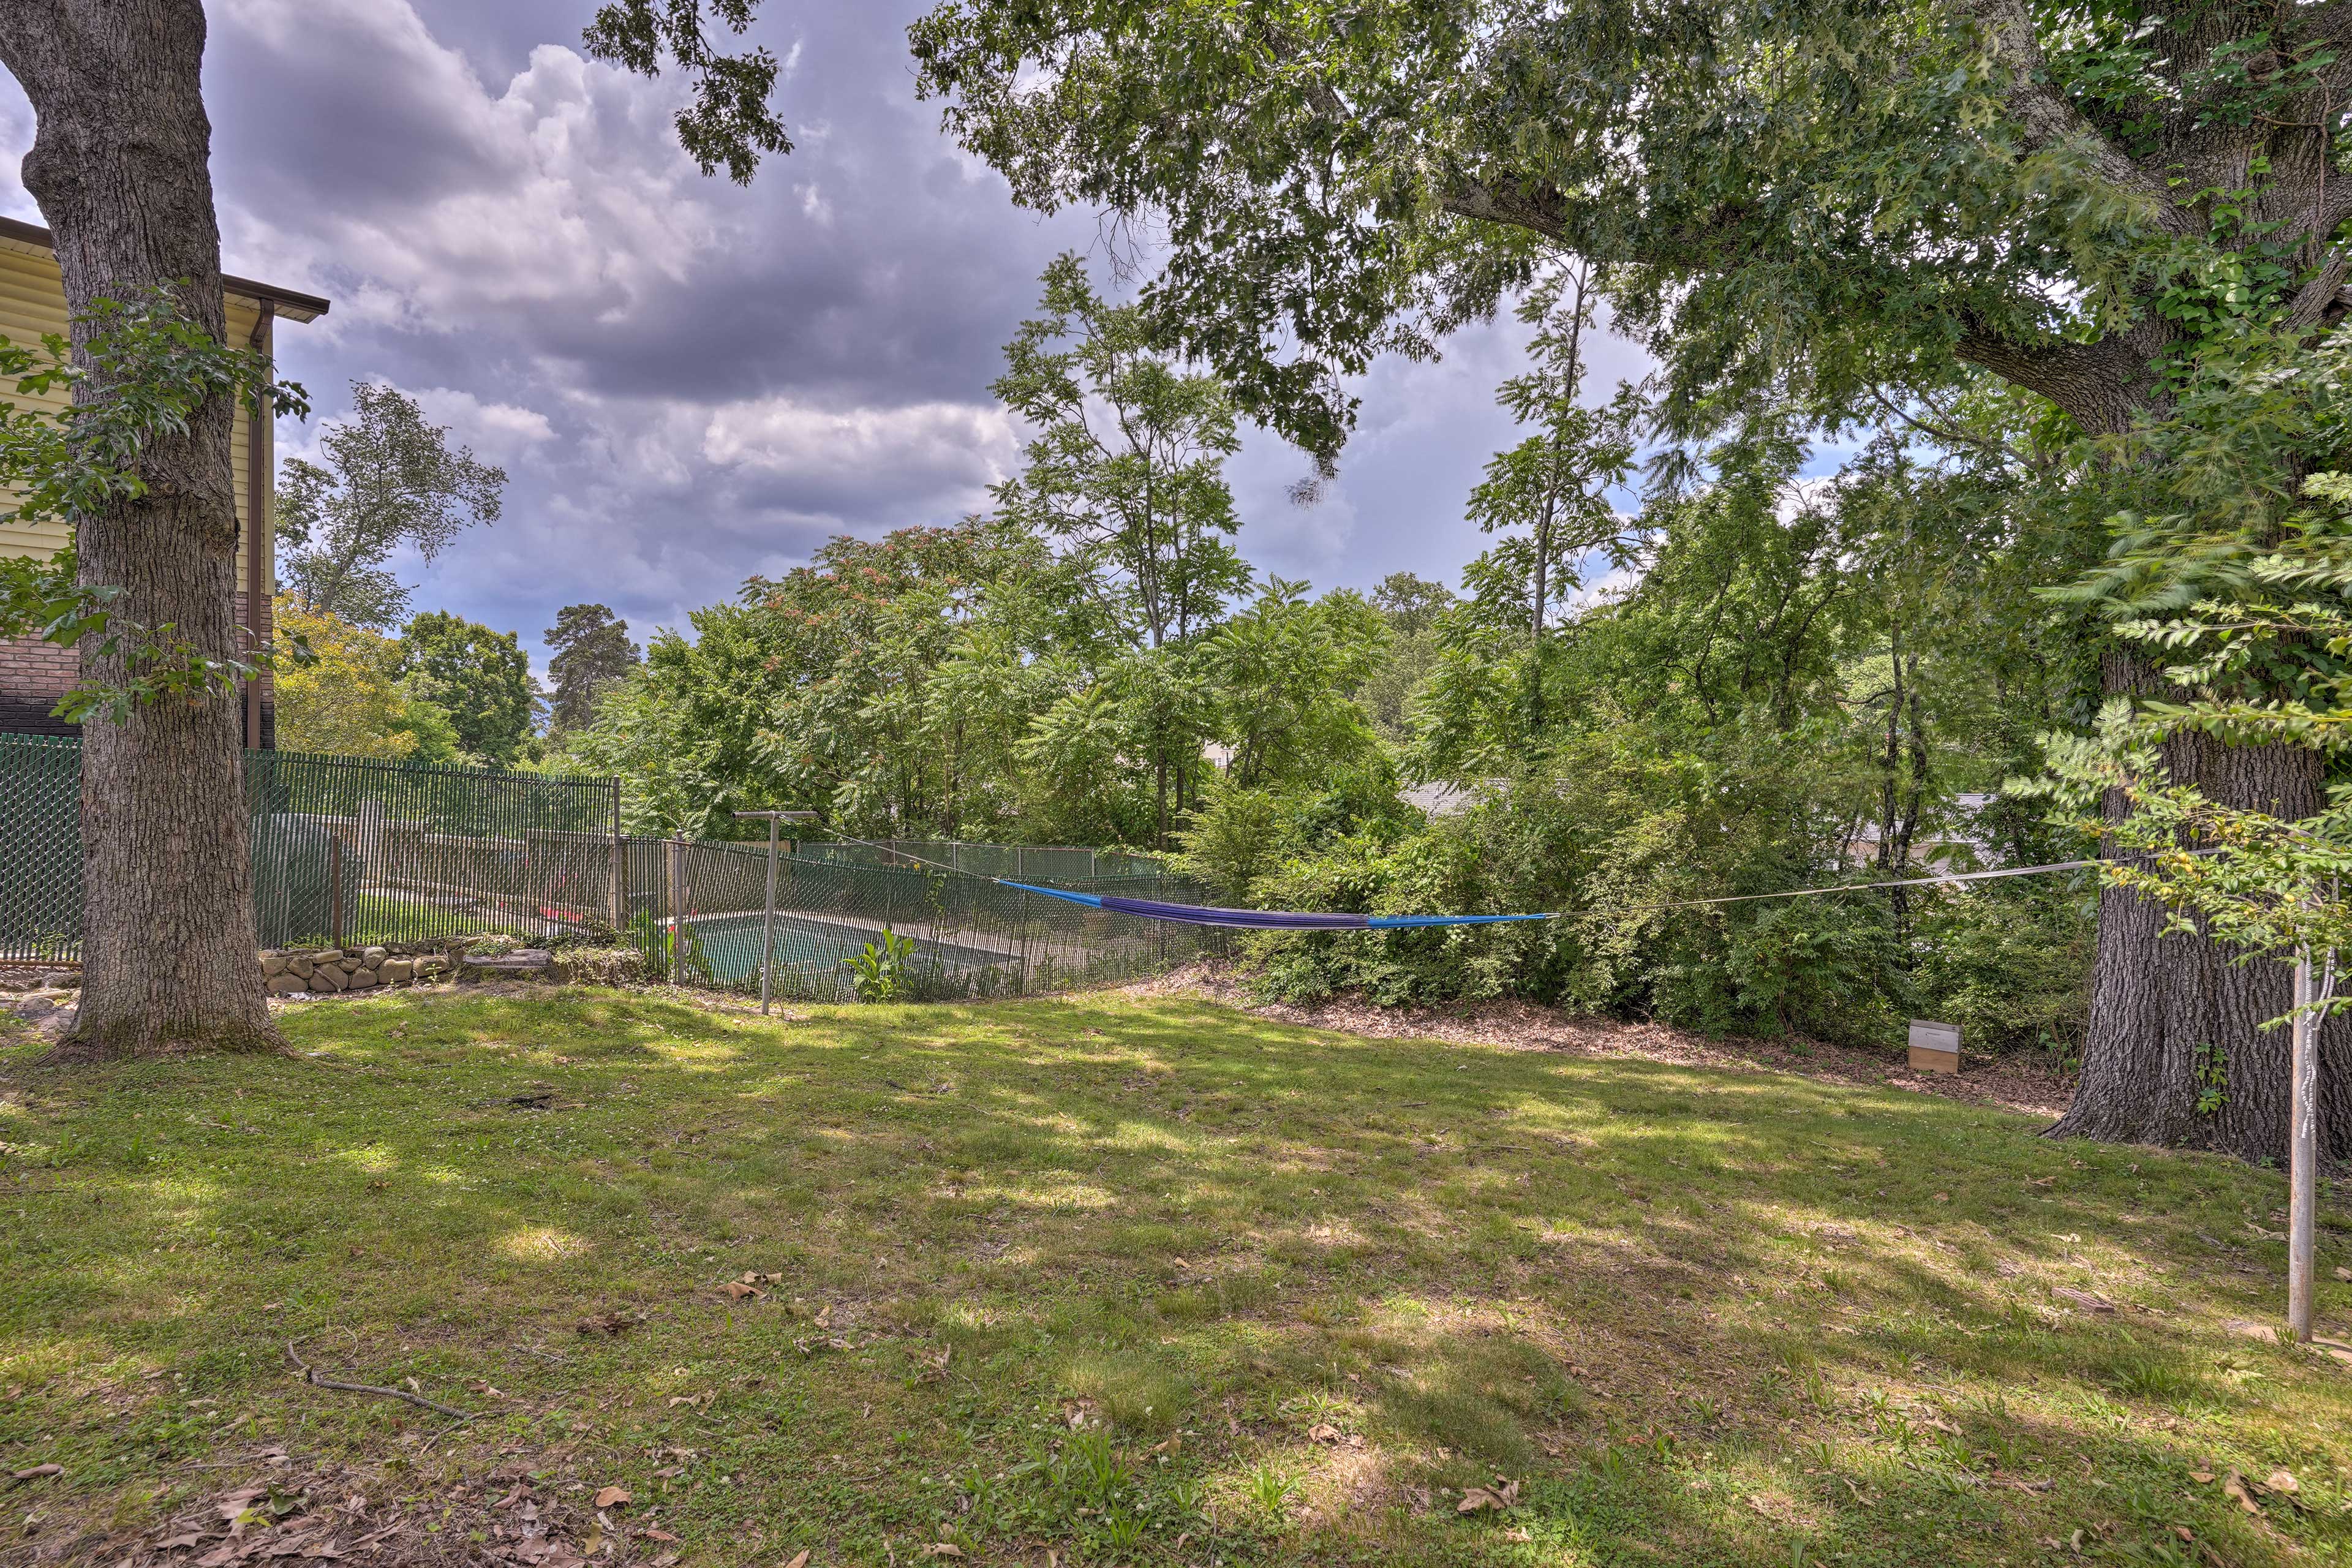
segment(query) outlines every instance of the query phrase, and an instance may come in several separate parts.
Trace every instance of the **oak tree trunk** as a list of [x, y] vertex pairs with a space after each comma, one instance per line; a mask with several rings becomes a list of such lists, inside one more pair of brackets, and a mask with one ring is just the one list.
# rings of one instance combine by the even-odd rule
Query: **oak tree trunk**
[[[134, 704], [120, 722], [97, 715], [83, 725], [81, 808], [85, 893], [82, 1005], [66, 1055], [105, 1057], [276, 1046], [258, 971], [236, 693], [222, 689], [193, 700]], [[0, 58], [25, 89], [37, 115], [37, 136], [21, 173], [54, 232], [78, 359], [89, 369], [84, 314], [98, 299], [126, 300], [159, 286], [174, 286], [184, 314], [218, 340], [226, 333], [200, 71], [206, 27], [200, 0], [6, 0], [0, 4]], [[117, 615], [218, 657], [238, 652], [233, 595], [238, 529], [231, 469], [232, 397], [217, 394], [196, 412], [184, 434], [153, 438], [138, 462], [147, 493], [77, 520], [81, 582], [121, 588]], [[121, 681], [125, 660], [83, 649], [84, 678]], [[78, 402], [105, 395], [106, 385], [89, 376], [76, 385]]]
[[[2163, 907], [2127, 890], [2107, 888], [2101, 894], [2090, 1020], [2077, 1093], [2053, 1135], [2212, 1149], [2249, 1161], [2285, 1158], [2291, 1030], [2262, 1026], [2286, 1013], [2292, 999], [2292, 966], [2267, 959], [2242, 960], [2238, 952], [2193, 931], [2167, 930], [2174, 922]], [[2313, 752], [2284, 746], [2230, 747], [2193, 732], [2167, 743], [2164, 759], [2176, 781], [2195, 785], [2218, 803], [2294, 820], [2311, 816], [2324, 806], [2320, 758]], [[2322, 1031], [2320, 1137], [2324, 1159], [2352, 1157], [2352, 1024], [2335, 1018]], [[2111, 695], [2157, 696], [2165, 689], [2146, 665], [2122, 653], [2107, 655], [2103, 683]], [[2221, 1096], [2219, 1107], [2200, 1110], [2200, 1094], [2210, 1085]], [[2111, 819], [2126, 809], [2119, 799], [2108, 803]]]

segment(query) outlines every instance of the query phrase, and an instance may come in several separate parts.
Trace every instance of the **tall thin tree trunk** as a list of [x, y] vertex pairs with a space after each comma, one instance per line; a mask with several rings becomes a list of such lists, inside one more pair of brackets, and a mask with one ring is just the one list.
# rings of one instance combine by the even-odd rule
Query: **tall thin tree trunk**
[[1155, 737], [1155, 848], [1164, 851], [1167, 846], [1168, 796], [1168, 768], [1164, 741]]
[[[2249, 1160], [2284, 1158], [2287, 1151], [2289, 1030], [2260, 1026], [2285, 1014], [2291, 1003], [2291, 966], [2273, 960], [2237, 961], [2237, 952], [2195, 931], [2170, 931], [2168, 911], [2137, 894], [2111, 888], [2102, 891], [2089, 1024], [2077, 1092], [2053, 1135], [2209, 1148]], [[2177, 781], [2196, 785], [2219, 803], [2294, 819], [2310, 816], [2323, 805], [2321, 760], [2309, 751], [2280, 746], [2229, 747], [2193, 733], [2168, 743], [2164, 758]], [[2335, 1018], [2322, 1029], [2320, 1143], [2326, 1159], [2352, 1157], [2352, 1027]], [[2166, 689], [2147, 665], [2113, 652], [2105, 660], [2104, 683], [2110, 694], [2154, 695]], [[2219, 1066], [2225, 1099], [2217, 1110], [2200, 1113], [2200, 1068]], [[2125, 809], [2119, 799], [2108, 802], [2111, 821]]]
[[1549, 584], [1548, 570], [1557, 498], [1557, 487], [1547, 490], [1543, 511], [1538, 524], [1534, 571], [1529, 670], [1529, 732], [1539, 732], [1543, 723], [1542, 658]]
[[[276, 1046], [258, 972], [236, 692], [225, 688], [193, 700], [137, 704], [120, 723], [98, 716], [83, 726], [81, 801], [85, 898], [83, 1001], [67, 1055], [99, 1057]], [[226, 333], [200, 74], [206, 26], [200, 0], [7, 0], [0, 5], [0, 57], [32, 100], [37, 132], [22, 176], [54, 231], [78, 360], [89, 367], [84, 314], [94, 302], [179, 283], [182, 310], [215, 339]], [[78, 520], [80, 582], [121, 589], [117, 613], [221, 658], [236, 654], [234, 566], [238, 532], [231, 468], [232, 399], [217, 395], [197, 411], [184, 435], [153, 439], [139, 463], [148, 491]], [[124, 658], [84, 653], [85, 676], [110, 682], [124, 679]], [[103, 397], [108, 388], [93, 375], [77, 384], [78, 402]]]

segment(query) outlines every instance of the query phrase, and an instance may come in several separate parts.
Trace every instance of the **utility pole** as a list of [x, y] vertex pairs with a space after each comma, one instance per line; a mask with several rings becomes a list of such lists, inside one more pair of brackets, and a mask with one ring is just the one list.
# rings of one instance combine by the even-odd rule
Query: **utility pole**
[[735, 812], [737, 819], [765, 819], [769, 826], [768, 854], [763, 925], [763, 949], [761, 973], [761, 1015], [767, 1016], [770, 1010], [780, 823], [784, 820], [802, 821], [814, 819], [816, 812], [805, 810], [757, 810]]

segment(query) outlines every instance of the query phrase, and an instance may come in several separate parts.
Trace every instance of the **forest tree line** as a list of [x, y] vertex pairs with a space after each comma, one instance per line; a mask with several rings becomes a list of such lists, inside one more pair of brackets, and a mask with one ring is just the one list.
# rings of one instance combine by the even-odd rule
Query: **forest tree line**
[[1368, 594], [1283, 581], [1252, 568], [1223, 463], [1235, 447], [1236, 405], [1220, 379], [1150, 344], [1137, 308], [1105, 302], [1068, 257], [1055, 263], [993, 389], [1031, 430], [1019, 468], [972, 518], [827, 544], [810, 563], [700, 611], [595, 696], [590, 722], [557, 729], [547, 765], [621, 776], [633, 831], [728, 837], [739, 809], [814, 806], [835, 833], [1160, 848], [1224, 902], [1386, 913], [1562, 911], [1568, 920], [1528, 926], [1256, 940], [1265, 984], [1291, 998], [1359, 986], [1381, 1001], [1509, 995], [1708, 1027], [1883, 1042], [1910, 1010], [1957, 1017], [1978, 1043], [2071, 1053], [2080, 1037], [2096, 883], [2081, 873], [1925, 897], [1898, 890], [1688, 910], [1676, 901], [1915, 874], [1920, 865], [2028, 864], [2083, 851], [2042, 803], [2000, 796], [2004, 779], [2040, 771], [2038, 734], [2090, 720], [2099, 693], [2094, 617], [2038, 591], [2099, 559], [2104, 531], [2065, 503], [2074, 454], [2025, 402], [1988, 383], [1949, 406], [1942, 439], [1892, 421], [1832, 479], [1807, 480], [1809, 410], [1792, 406], [1702, 449], [1635, 449], [1653, 416], [1643, 389], [1586, 385], [1596, 300], [1583, 272], [1553, 273], [1528, 293], [1529, 363], [1498, 392], [1524, 431], [1463, 504], [1495, 537], [1454, 586], [1399, 573]]

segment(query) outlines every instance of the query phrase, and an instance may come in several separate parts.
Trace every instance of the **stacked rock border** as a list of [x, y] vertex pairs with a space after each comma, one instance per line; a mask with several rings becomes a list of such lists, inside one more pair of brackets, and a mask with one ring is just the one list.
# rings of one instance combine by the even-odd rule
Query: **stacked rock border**
[[266, 988], [271, 995], [329, 994], [428, 983], [451, 973], [454, 963], [438, 946], [411, 943], [282, 949], [262, 952], [259, 961]]

